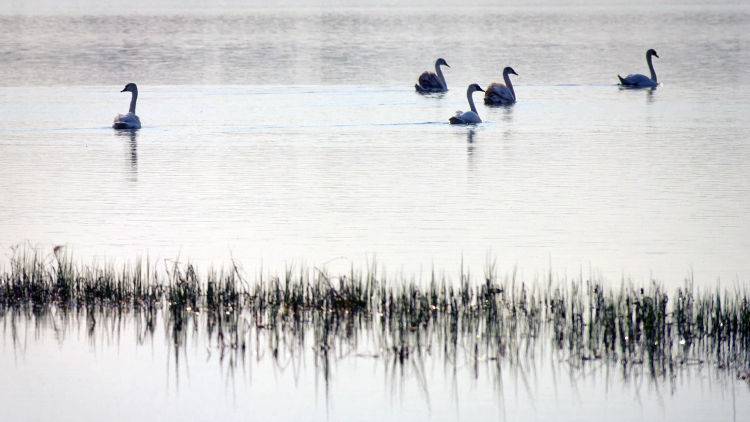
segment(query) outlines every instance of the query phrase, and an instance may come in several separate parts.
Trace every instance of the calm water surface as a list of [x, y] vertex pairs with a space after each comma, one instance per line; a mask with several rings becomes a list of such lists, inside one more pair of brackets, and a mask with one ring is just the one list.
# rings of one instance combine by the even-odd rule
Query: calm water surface
[[[618, 283], [623, 276], [641, 282], [653, 277], [675, 287], [691, 272], [699, 285], [743, 285], [750, 277], [750, 119], [750, 8], [743, 2], [591, 3], [522, 2], [509, 7], [437, 8], [419, 4], [409, 8], [342, 2], [270, 9], [233, 2], [207, 9], [197, 2], [76, 2], [10, 2], [0, 5], [0, 242], [5, 263], [12, 247], [23, 243], [45, 248], [62, 244], [82, 260], [117, 261], [148, 254], [153, 259], [182, 257], [204, 265], [220, 265], [233, 257], [249, 270], [282, 268], [291, 263], [348, 267], [375, 259], [389, 271], [420, 275], [433, 267], [454, 273], [461, 261], [477, 271], [495, 257], [504, 272], [516, 268], [531, 280], [550, 269], [561, 276], [594, 273]], [[144, 346], [128, 329], [119, 337], [70, 333], [62, 338], [28, 320], [22, 345], [0, 342], [0, 369], [3, 374], [0, 420], [43, 420], [61, 414], [70, 419], [190, 418], [238, 418], [251, 412], [260, 420], [486, 419], [523, 420], [575, 419], [583, 414], [614, 420], [743, 420], [749, 413], [747, 384], [704, 371], [665, 385], [552, 368], [551, 360], [537, 360], [523, 377], [509, 370], [500, 390], [488, 377], [446, 376], [439, 361], [397, 382], [381, 361], [370, 359], [340, 359], [327, 395], [309, 358], [281, 369], [261, 359], [250, 375], [230, 377], [199, 340], [186, 351], [187, 361], [178, 380], [168, 346], [157, 337]], [[475, 128], [451, 127], [445, 122], [457, 109], [466, 109], [465, 86], [498, 80], [502, 65], [514, 66], [518, 104], [511, 109], [478, 107], [485, 123]], [[447, 58], [449, 94], [425, 98], [413, 93], [413, 81], [440, 56]], [[656, 91], [620, 91], [615, 74], [648, 73], [643, 54], [651, 46], [661, 54], [654, 64], [662, 86]], [[129, 96], [118, 92], [130, 80], [140, 85], [138, 112], [145, 127], [136, 133], [117, 133], [110, 128], [113, 116], [127, 110]]]
[[0, 343], [0, 368], [6, 376], [0, 383], [2, 420], [104, 420], [123, 421], [136, 419], [241, 420], [410, 420], [427, 421], [484, 420], [513, 421], [586, 420], [743, 421], [750, 412], [750, 385], [731, 373], [695, 361], [676, 369], [675, 374], [652, 377], [647, 363], [626, 365], [605, 360], [582, 362], [556, 350], [543, 339], [530, 348], [526, 342], [510, 349], [497, 360], [482, 347], [476, 352], [471, 339], [460, 338], [454, 354], [439, 347], [414, 350], [405, 362], [382, 352], [383, 332], [364, 330], [351, 336], [342, 329], [327, 354], [313, 347], [315, 331], [305, 331], [304, 338], [277, 330], [251, 329], [244, 338], [248, 349], [239, 351], [222, 344], [215, 335], [207, 337], [203, 318], [176, 335], [160, 317], [153, 334], [149, 334], [140, 315], [97, 314], [95, 321], [84, 313], [63, 316], [58, 313], [34, 319], [3, 317], [4, 334]]

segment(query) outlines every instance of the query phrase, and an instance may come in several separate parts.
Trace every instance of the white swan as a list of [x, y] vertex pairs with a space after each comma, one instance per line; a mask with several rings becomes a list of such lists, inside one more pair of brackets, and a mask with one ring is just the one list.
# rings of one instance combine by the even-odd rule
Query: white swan
[[478, 84], [475, 83], [468, 86], [467, 91], [467, 97], [468, 101], [471, 111], [465, 112], [457, 111], [455, 115], [449, 119], [450, 124], [472, 124], [483, 123], [477, 112], [472, 96], [474, 92], [478, 91], [485, 92]]
[[439, 58], [435, 63], [435, 73], [426, 71], [421, 74], [415, 87], [416, 91], [422, 93], [429, 93], [444, 92], [448, 90], [447, 85], [440, 66], [450, 67], [443, 58]]
[[502, 74], [505, 83], [491, 83], [485, 92], [484, 101], [485, 105], [511, 105], [516, 102], [516, 98], [513, 86], [509, 76], [511, 74], [518, 76], [518, 74], [510, 67], [505, 67]]
[[630, 74], [624, 78], [618, 74], [621, 86], [635, 88], [653, 88], [658, 85], [657, 78], [652, 61], [652, 56], [659, 58], [657, 52], [653, 49], [649, 49], [646, 54], [647, 63], [650, 71], [651, 76], [650, 78], [641, 74]]
[[132, 94], [129, 110], [128, 114], [118, 114], [115, 118], [113, 124], [113, 129], [141, 129], [141, 123], [139, 117], [135, 114], [137, 97], [138, 97], [138, 90], [136, 84], [132, 83], [128, 83], [121, 92], [131, 92]]

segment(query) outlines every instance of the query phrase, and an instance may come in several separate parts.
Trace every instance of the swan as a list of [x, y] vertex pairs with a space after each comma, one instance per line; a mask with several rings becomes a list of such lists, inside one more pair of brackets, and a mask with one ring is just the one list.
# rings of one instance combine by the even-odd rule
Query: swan
[[438, 58], [435, 64], [435, 73], [426, 71], [421, 74], [415, 87], [416, 91], [422, 93], [429, 93], [444, 92], [448, 90], [446, 82], [441, 69], [441, 66], [450, 67], [443, 58]]
[[505, 83], [491, 83], [487, 90], [485, 91], [484, 102], [487, 105], [511, 105], [516, 102], [516, 98], [513, 86], [509, 76], [511, 74], [518, 76], [518, 74], [510, 67], [505, 67], [502, 73], [503, 77]]
[[658, 85], [657, 78], [652, 61], [652, 56], [659, 58], [657, 52], [653, 49], [649, 49], [646, 54], [647, 64], [648, 64], [651, 76], [650, 78], [641, 74], [630, 74], [624, 78], [618, 74], [621, 86], [635, 88], [653, 88]]
[[472, 96], [474, 92], [478, 91], [485, 92], [478, 84], [475, 83], [468, 86], [467, 91], [467, 97], [468, 101], [471, 111], [465, 112], [457, 111], [455, 115], [449, 119], [450, 124], [472, 124], [483, 123], [477, 112]]
[[139, 117], [135, 114], [136, 102], [138, 95], [138, 90], [135, 83], [128, 83], [121, 92], [131, 92], [132, 94], [129, 110], [128, 114], [118, 114], [115, 118], [113, 124], [114, 129], [141, 129], [141, 123]]

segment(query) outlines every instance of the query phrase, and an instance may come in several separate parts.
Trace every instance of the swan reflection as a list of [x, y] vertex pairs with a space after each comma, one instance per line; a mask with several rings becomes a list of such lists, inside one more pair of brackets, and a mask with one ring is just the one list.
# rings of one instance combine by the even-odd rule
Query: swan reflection
[[128, 156], [130, 168], [131, 176], [131, 180], [137, 180], [138, 164], [138, 146], [137, 142], [138, 132], [137, 130], [121, 130], [116, 132], [116, 136], [122, 138], [126, 138], [127, 142], [128, 150]]

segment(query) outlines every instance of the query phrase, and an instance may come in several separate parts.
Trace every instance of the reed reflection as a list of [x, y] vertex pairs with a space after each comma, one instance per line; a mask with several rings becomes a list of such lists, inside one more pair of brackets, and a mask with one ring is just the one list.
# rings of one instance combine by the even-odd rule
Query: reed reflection
[[536, 287], [514, 280], [500, 280], [490, 267], [481, 282], [463, 274], [457, 282], [433, 277], [425, 287], [402, 280], [387, 281], [374, 270], [334, 276], [318, 269], [305, 269], [249, 284], [236, 268], [199, 277], [192, 264], [177, 265], [161, 270], [141, 261], [123, 269], [78, 267], [62, 252], [47, 258], [34, 254], [15, 257], [9, 270], [0, 275], [0, 321], [15, 350], [23, 353], [25, 341], [19, 341], [19, 334], [32, 327], [36, 336], [52, 335], [64, 343], [67, 333], [83, 326], [90, 342], [117, 345], [123, 332], [134, 332], [136, 344], [148, 343], [154, 336], [163, 335], [171, 350], [165, 357], [179, 386], [181, 373], [187, 370], [187, 351], [206, 350], [228, 376], [253, 361], [271, 365], [280, 372], [313, 364], [316, 376], [329, 392], [334, 365], [348, 359], [373, 359], [391, 383], [403, 382], [405, 376], [423, 386], [423, 398], [429, 402], [430, 375], [424, 368], [442, 366], [448, 378], [463, 376], [486, 381], [501, 390], [508, 374], [534, 397], [528, 374], [543, 362], [552, 362], [554, 372], [568, 373], [571, 380], [602, 375], [619, 368], [621, 383], [646, 378], [656, 386], [674, 382], [678, 373], [711, 370], [730, 376], [745, 374], [750, 366], [750, 303], [746, 290], [729, 293], [701, 293], [687, 285], [670, 296], [655, 283], [646, 288], [622, 287], [619, 291], [605, 288], [596, 280], [581, 280]]

